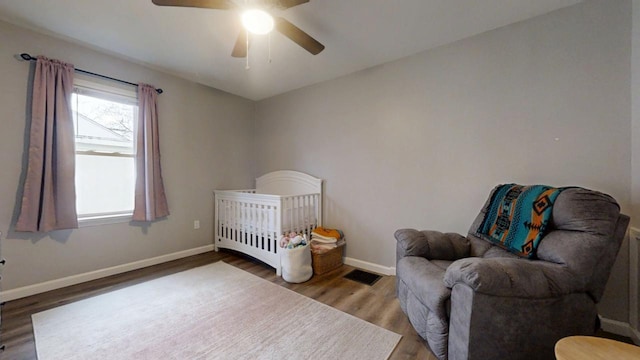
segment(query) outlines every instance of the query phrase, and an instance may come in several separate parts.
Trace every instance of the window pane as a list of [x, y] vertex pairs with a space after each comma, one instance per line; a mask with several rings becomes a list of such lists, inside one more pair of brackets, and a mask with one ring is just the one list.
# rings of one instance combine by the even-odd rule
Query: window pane
[[137, 99], [94, 89], [75, 87], [72, 101], [76, 142], [76, 182], [77, 210], [80, 217], [132, 212], [134, 205], [134, 190], [135, 178], [133, 134], [134, 120], [137, 116]]
[[134, 157], [121, 157], [86, 155], [77, 154], [76, 159], [76, 189], [78, 214], [98, 214], [118, 212], [132, 212], [134, 205], [134, 186], [135, 178]]
[[92, 151], [111, 152], [133, 154], [133, 121], [136, 114], [137, 106], [103, 99], [78, 93], [81, 89], [77, 89], [72, 98], [72, 106], [74, 113], [74, 123], [76, 138], [76, 151]]

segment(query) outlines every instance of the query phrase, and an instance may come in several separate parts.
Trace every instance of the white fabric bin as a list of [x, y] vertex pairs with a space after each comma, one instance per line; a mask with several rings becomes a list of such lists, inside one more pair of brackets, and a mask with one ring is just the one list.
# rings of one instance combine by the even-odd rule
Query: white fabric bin
[[301, 283], [310, 279], [313, 274], [312, 262], [309, 242], [304, 246], [302, 246], [291, 249], [283, 248], [280, 249], [281, 253], [281, 260], [282, 276], [284, 280], [290, 283]]

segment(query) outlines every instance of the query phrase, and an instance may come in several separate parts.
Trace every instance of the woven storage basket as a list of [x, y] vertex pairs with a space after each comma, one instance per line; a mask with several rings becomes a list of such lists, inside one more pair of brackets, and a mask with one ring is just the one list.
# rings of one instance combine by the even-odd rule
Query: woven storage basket
[[314, 274], [323, 274], [339, 267], [343, 264], [343, 255], [344, 243], [335, 248], [325, 252], [321, 253], [316, 253], [312, 251], [312, 265]]

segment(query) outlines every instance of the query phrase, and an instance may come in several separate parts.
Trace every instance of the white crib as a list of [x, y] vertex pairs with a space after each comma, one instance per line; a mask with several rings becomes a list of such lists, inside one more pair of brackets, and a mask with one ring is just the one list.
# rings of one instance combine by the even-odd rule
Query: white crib
[[292, 231], [305, 233], [309, 236], [314, 228], [322, 225], [322, 180], [300, 172], [284, 170], [268, 173], [256, 179], [256, 188], [248, 190], [215, 190], [215, 231], [214, 246], [216, 251], [221, 247], [241, 252], [257, 259], [275, 268], [277, 276], [281, 276], [279, 238], [283, 233]]

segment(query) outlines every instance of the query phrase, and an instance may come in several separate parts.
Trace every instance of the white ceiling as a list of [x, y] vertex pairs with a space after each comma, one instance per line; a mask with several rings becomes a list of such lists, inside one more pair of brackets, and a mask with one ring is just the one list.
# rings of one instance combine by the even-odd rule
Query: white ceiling
[[273, 11], [290, 21], [326, 46], [323, 52], [313, 56], [276, 31], [271, 37], [272, 62], [268, 64], [268, 36], [256, 38], [250, 50], [250, 70], [245, 70], [245, 59], [232, 58], [230, 55], [239, 31], [239, 15], [233, 11], [172, 7], [158, 7], [149, 0], [0, 0], [0, 19], [13, 23], [101, 48], [176, 75], [253, 100], [258, 100], [394, 60], [486, 31], [578, 3], [582, 0], [317, 0], [282, 11]]

